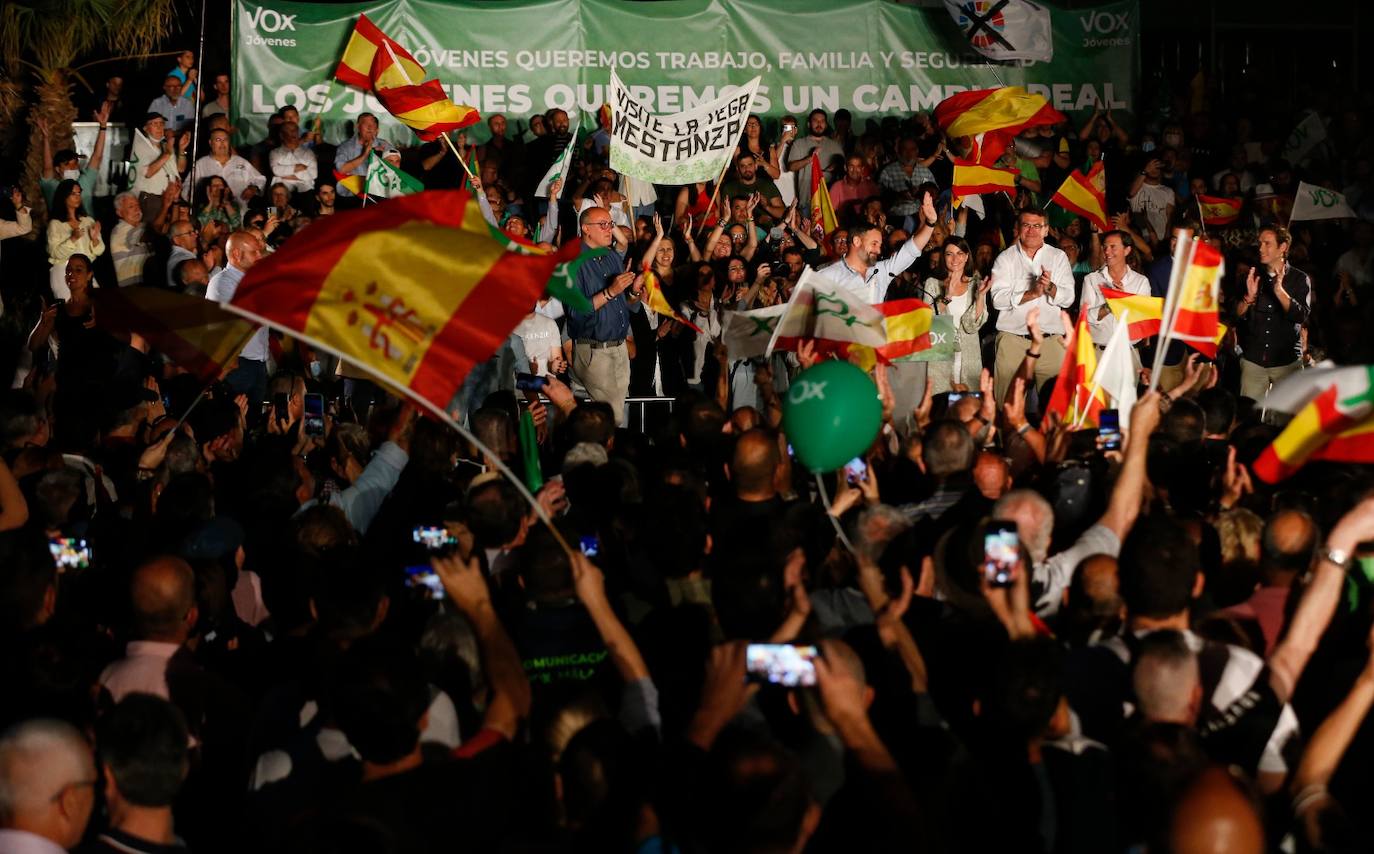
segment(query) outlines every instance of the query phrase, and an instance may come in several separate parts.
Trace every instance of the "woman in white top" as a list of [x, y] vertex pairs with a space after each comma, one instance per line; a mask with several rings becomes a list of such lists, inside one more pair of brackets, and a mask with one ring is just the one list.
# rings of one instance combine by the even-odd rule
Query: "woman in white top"
[[695, 299], [682, 303], [679, 307], [680, 313], [700, 330], [695, 336], [693, 343], [692, 359], [690, 373], [686, 379], [689, 387], [697, 391], [702, 391], [702, 373], [711, 343], [721, 340], [722, 328], [717, 304], [714, 294], [714, 277], [701, 277]]
[[928, 278], [924, 286], [927, 293], [933, 295], [935, 314], [953, 316], [958, 345], [952, 362], [928, 362], [929, 378], [933, 393], [949, 392], [956, 383], [971, 389], [978, 389], [982, 367], [979, 331], [987, 317], [987, 295], [991, 282], [969, 268], [970, 247], [962, 237], [950, 237], [943, 246], [943, 278]]
[[86, 214], [82, 202], [82, 191], [76, 180], [67, 179], [60, 183], [54, 193], [47, 235], [48, 258], [50, 265], [50, 287], [55, 298], [65, 300], [71, 296], [66, 281], [66, 261], [73, 255], [80, 254], [92, 259], [104, 253], [107, 248], [101, 237], [101, 228], [98, 222]]

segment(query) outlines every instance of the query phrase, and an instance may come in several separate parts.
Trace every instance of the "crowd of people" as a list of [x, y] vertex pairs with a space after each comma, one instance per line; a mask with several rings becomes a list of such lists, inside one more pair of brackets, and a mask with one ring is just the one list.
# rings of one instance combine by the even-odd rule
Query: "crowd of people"
[[[113, 79], [88, 112], [102, 131], [89, 158], [51, 146], [60, 129], [41, 126], [44, 225], [20, 188], [5, 194], [0, 365], [13, 379], [0, 399], [0, 669], [0, 851], [788, 851], [1357, 851], [1374, 831], [1357, 805], [1372, 788], [1365, 717], [1374, 697], [1374, 478], [1361, 466], [1310, 465], [1276, 488], [1248, 468], [1279, 431], [1262, 405], [1273, 384], [1319, 360], [1368, 364], [1374, 288], [1371, 149], [1359, 110], [1317, 101], [1329, 138], [1301, 164], [1280, 160], [1281, 143], [1301, 115], [1199, 91], [1123, 120], [1101, 109], [1082, 122], [1033, 130], [1008, 151], [1018, 191], [953, 206], [951, 157], [967, 149], [922, 114], [856, 123], [846, 112], [750, 119], [722, 182], [658, 188], [609, 169], [607, 127], [578, 143], [568, 180], [534, 191], [574, 136], [562, 110], [519, 123], [490, 114], [485, 143], [451, 140], [480, 166], [472, 177], [444, 143], [392, 144], [367, 113], [334, 141], [294, 107], [279, 109], [259, 142], [232, 127], [227, 73], [205, 92], [188, 51], [147, 106]], [[255, 264], [315, 222], [363, 205], [339, 177], [365, 174], [373, 152], [433, 189], [472, 186], [484, 217], [513, 237], [598, 251], [576, 274], [590, 313], [544, 296], [449, 405], [481, 447], [326, 353], [262, 329], [209, 389], [138, 335], [114, 335], [98, 315], [99, 288], [163, 288], [226, 302]], [[786, 302], [807, 266], [870, 303], [918, 297], [955, 323], [954, 360], [875, 367], [883, 424], [869, 450], [839, 473], [805, 471], [781, 428], [791, 380], [823, 357], [810, 342], [766, 358], [733, 360], [721, 341], [729, 313]], [[1141, 389], [1119, 444], [1044, 414], [1064, 351], [1063, 336], [1083, 311], [1099, 350], [1115, 328], [1101, 288], [1163, 295], [1180, 225], [1225, 251], [1222, 315], [1231, 330], [1213, 362], [1173, 343], [1156, 378], [1150, 340], [1136, 346]], [[1069, 173], [1105, 163], [1110, 230], [1046, 204]], [[1363, 220], [1288, 223], [1298, 180], [1341, 190]], [[117, 194], [94, 196], [108, 122], [138, 126]], [[813, 152], [825, 173], [840, 225], [824, 234], [809, 209]], [[539, 459], [538, 514], [497, 470]], [[1236, 221], [1203, 228], [1197, 196], [1242, 198]], [[676, 311], [672, 318], [646, 307], [649, 271]], [[627, 398], [672, 400], [631, 420]]]

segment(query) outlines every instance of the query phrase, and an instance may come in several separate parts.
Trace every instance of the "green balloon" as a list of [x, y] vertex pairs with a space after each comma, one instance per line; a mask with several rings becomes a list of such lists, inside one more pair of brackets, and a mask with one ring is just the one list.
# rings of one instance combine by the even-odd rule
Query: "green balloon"
[[828, 472], [836, 469], [868, 450], [882, 423], [882, 406], [875, 384], [864, 371], [846, 361], [826, 360], [801, 373], [791, 384], [784, 407], [783, 427], [797, 459], [813, 472]]

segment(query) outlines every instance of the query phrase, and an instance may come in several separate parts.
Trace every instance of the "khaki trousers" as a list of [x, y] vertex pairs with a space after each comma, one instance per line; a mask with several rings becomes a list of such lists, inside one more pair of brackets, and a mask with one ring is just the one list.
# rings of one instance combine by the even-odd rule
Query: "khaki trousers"
[[627, 396], [630, 378], [630, 365], [627, 348], [624, 342], [608, 347], [593, 347], [586, 341], [577, 341], [574, 345], [573, 372], [584, 387], [592, 400], [606, 402], [610, 405], [620, 426], [625, 426], [625, 400]]
[[[995, 394], [999, 405], [1004, 401], [1013, 378], [1019, 369], [1031, 344], [1030, 340], [1012, 333], [998, 332], [996, 340], [996, 354], [994, 372]], [[1040, 358], [1035, 362], [1034, 383], [1037, 390], [1051, 378], [1058, 375], [1064, 356], [1063, 336], [1047, 335], [1043, 338]], [[1047, 402], [1041, 400], [1042, 409]]]
[[1301, 366], [1300, 359], [1286, 365], [1264, 367], [1243, 358], [1240, 363], [1242, 368], [1240, 395], [1262, 404], [1266, 397], [1271, 386], [1299, 370]]

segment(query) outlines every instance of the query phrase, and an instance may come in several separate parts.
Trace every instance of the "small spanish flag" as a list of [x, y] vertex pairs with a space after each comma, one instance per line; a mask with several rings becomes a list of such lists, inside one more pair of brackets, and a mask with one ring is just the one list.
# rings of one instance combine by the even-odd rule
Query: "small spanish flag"
[[959, 198], [986, 193], [1005, 192], [1015, 195], [1016, 178], [1021, 173], [1015, 169], [1001, 169], [981, 165], [974, 161], [969, 161], [953, 158], [954, 164], [952, 194], [955, 198]]
[[571, 241], [558, 254], [530, 255], [511, 253], [493, 239], [474, 199], [463, 191], [431, 191], [392, 199], [322, 219], [252, 267], [227, 308], [241, 316], [302, 339], [341, 358], [443, 413], [471, 368], [490, 357], [535, 304], [558, 264], [577, 255], [581, 241]]
[[817, 152], [813, 151], [811, 156], [810, 177], [810, 196], [813, 223], [826, 235], [831, 234], [838, 226], [838, 220], [829, 195], [828, 188], [824, 178], [824, 171]]
[[432, 141], [448, 131], [464, 128], [480, 120], [478, 110], [454, 104], [437, 80], [424, 80], [425, 71], [402, 47], [383, 35], [379, 48], [374, 53], [371, 71], [371, 86], [377, 98], [394, 118], [412, 128], [423, 141]]
[[655, 274], [647, 268], [644, 272], [645, 305], [656, 313], [674, 320], [692, 329], [699, 334], [703, 334], [701, 329], [689, 320], [680, 312], [674, 309], [668, 300]]
[[[1129, 311], [1127, 324], [1129, 340], [1133, 343], [1159, 334], [1163, 311], [1163, 298], [1146, 295], [1138, 295], [1102, 286], [1100, 289], [1112, 314], [1119, 320], [1123, 311]], [[1228, 328], [1225, 324], [1218, 323], [1217, 332], [1212, 343], [1213, 348], [1219, 346]], [[1187, 345], [1197, 347], [1193, 341], [1184, 341]]]
[[1226, 225], [1234, 222], [1239, 219], [1243, 200], [1236, 198], [1214, 197], [1198, 193], [1197, 200], [1199, 209], [1204, 225]]
[[1099, 411], [1107, 407], [1106, 394], [1100, 387], [1090, 396], [1091, 380], [1097, 366], [1096, 352], [1087, 326], [1088, 312], [1081, 312], [1075, 330], [1068, 335], [1065, 344], [1065, 355], [1045, 413], [1057, 413], [1062, 423], [1073, 429], [1096, 425]]
[[877, 306], [884, 316], [887, 344], [877, 350], [885, 360], [892, 361], [929, 349], [931, 345], [930, 332], [934, 313], [932, 307], [921, 300], [912, 298], [881, 303]]
[[[371, 69], [375, 55], [386, 35], [364, 15], [360, 14], [344, 50], [343, 55], [334, 73], [335, 78], [344, 84], [367, 91], [372, 89]], [[423, 68], [418, 68], [418, 76], [423, 77], [424, 73]]]
[[1086, 175], [1077, 170], [1073, 171], [1053, 196], [1051, 201], [1067, 210], [1087, 218], [1101, 229], [1105, 231], [1112, 229], [1107, 220], [1107, 209], [1105, 196], [1106, 182], [1103, 161], [1098, 161]]
[[1211, 360], [1216, 357], [1219, 322], [1219, 283], [1224, 267], [1221, 252], [1203, 241], [1196, 241], [1182, 279], [1172, 326], [1167, 335], [1167, 339], [1183, 341]]

